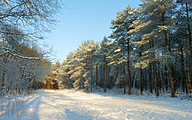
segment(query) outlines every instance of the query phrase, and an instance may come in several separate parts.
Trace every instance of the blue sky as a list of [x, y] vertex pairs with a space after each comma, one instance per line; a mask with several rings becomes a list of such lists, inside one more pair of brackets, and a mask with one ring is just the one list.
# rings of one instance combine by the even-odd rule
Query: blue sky
[[133, 8], [137, 8], [140, 3], [141, 3], [140, 0], [64, 0], [64, 2], [63, 2], [67, 7], [73, 9], [71, 10], [64, 7], [58, 14], [58, 20], [61, 22], [58, 22], [55, 28], [46, 39], [45, 42], [50, 45], [53, 45], [54, 55], [55, 53], [56, 59], [52, 62], [60, 61], [61, 64], [66, 58], [66, 54], [67, 56], [70, 51], [72, 51], [76, 50], [81, 43], [82, 41], [86, 41], [87, 40], [92, 39], [97, 42], [98, 42], [102, 41], [104, 36], [108, 36], [113, 32], [110, 28], [111, 24], [111, 19], [115, 19], [116, 17], [116, 11], [121, 11], [127, 7], [129, 5]]

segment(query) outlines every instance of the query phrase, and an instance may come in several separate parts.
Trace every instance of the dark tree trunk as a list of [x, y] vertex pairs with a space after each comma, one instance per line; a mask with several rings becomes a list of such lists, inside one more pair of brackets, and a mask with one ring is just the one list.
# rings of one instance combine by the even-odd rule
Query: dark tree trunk
[[[167, 58], [167, 64], [168, 72], [171, 84], [171, 97], [175, 97], [174, 83], [171, 69], [171, 66], [169, 62], [171, 61]], [[167, 32], [164, 30], [165, 44], [166, 52], [169, 53], [170, 53], [169, 49], [168, 46], [169, 48], [168, 43]], [[162, 11], [162, 16], [163, 26], [165, 26], [165, 19], [164, 21], [165, 15], [164, 17], [165, 13], [165, 10], [163, 13]]]
[[184, 93], [186, 88], [186, 92], [188, 95], [188, 90], [187, 86], [185, 73], [184, 66], [184, 59], [183, 50], [181, 46], [180, 50], [181, 48], [181, 67], [182, 73], [181, 71], [182, 75], [182, 85], [183, 91]]
[[125, 74], [124, 61], [122, 64], [123, 69], [122, 67], [123, 78], [123, 82], [124, 94], [126, 94], [126, 89], [125, 84], [126, 86], [125, 79]]
[[[143, 83], [142, 70], [142, 65], [140, 63], [140, 69], [139, 67], [140, 73], [140, 92], [142, 95], [143, 89]], [[140, 50], [139, 56], [141, 59], [141, 52]]]
[[[165, 86], [164, 83], [163, 76], [163, 72], [162, 70], [161, 72], [161, 79], [163, 92], [165, 92], [165, 88], [163, 87]], [[163, 66], [162, 64], [162, 69], [163, 71]]]
[[157, 62], [157, 69], [158, 67], [157, 72], [157, 86], [158, 92], [161, 92], [160, 87], [160, 73], [159, 68], [160, 70], [159, 66], [159, 62]]
[[96, 88], [97, 90], [98, 82], [98, 65], [96, 65]]
[[190, 95], [192, 93], [191, 88], [191, 84], [190, 80], [191, 82], [190, 77], [189, 64], [188, 59], [187, 62], [187, 67], [188, 77], [189, 85]]
[[150, 61], [149, 66], [149, 72], [150, 76], [149, 74], [150, 82], [150, 88], [152, 94], [153, 92], [153, 80], [152, 67], [151, 63], [152, 64]]
[[119, 72], [118, 68], [119, 70], [118, 63], [116, 69], [117, 70], [116, 73], [116, 80], [117, 82]]
[[92, 66], [93, 59], [93, 55], [91, 55], [91, 93], [92, 91], [92, 85], [93, 73], [92, 68], [93, 70], [93, 64]]
[[132, 88], [131, 78], [130, 65], [129, 63], [130, 59], [129, 45], [129, 41], [128, 39], [127, 48], [128, 57], [127, 60], [127, 67], [129, 79], [129, 90], [128, 94], [131, 95], [131, 86]]
[[[111, 89], [111, 86], [112, 76], [110, 76], [108, 77], [109, 81], [108, 79], [109, 89]], [[108, 69], [110, 70], [108, 70], [110, 73], [111, 70], [109, 69], [111, 69], [109, 65]]]
[[[157, 85], [157, 77], [156, 64], [155, 56], [155, 52], [153, 50], [153, 72], [155, 85], [155, 92], [158, 97], [159, 95], [159, 93]], [[152, 47], [154, 50], [154, 44], [152, 39]]]
[[107, 61], [105, 61], [105, 93], [106, 91], [107, 84], [108, 78], [108, 74], [107, 65]]
[[147, 77], [147, 73], [148, 75], [146, 68], [144, 69], [145, 73], [144, 71], [145, 75], [144, 73], [144, 80], [143, 78], [144, 81], [145, 91], [147, 91], [147, 86], [148, 88], [147, 84], [148, 86], [147, 82], [148, 84]]
[[68, 76], [69, 81], [68, 83], [68, 87], [70, 90], [70, 73]]
[[100, 75], [99, 79], [100, 78], [98, 82], [99, 82], [100, 87], [103, 87], [103, 81], [102, 83], [103, 79], [103, 65], [99, 65], [99, 77]]
[[105, 93], [106, 91], [106, 80], [105, 77], [106, 79], [105, 75], [106, 77], [105, 73], [106, 69], [105, 71], [105, 58], [104, 56], [103, 65], [103, 88]]
[[191, 65], [192, 63], [192, 53], [191, 40], [191, 35], [190, 26], [189, 21], [190, 23], [189, 19], [189, 15], [188, 4], [186, 1], [186, 6], [187, 20], [188, 29], [189, 37], [188, 35], [189, 39], [189, 45], [190, 53]]
[[[84, 82], [85, 84], [85, 78], [83, 77], [83, 88], [85, 88]], [[86, 70], [84, 71], [83, 69], [83, 76], [84, 74]], [[86, 59], [82, 62], [85, 63]], [[85, 70], [87, 68], [86, 66]]]

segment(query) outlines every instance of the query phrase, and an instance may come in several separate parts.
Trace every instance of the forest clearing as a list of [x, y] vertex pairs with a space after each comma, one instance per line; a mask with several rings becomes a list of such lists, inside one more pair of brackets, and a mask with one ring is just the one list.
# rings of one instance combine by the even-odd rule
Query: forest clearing
[[80, 91], [76, 92], [71, 90], [37, 90], [37, 94], [20, 97], [18, 99], [22, 100], [24, 104], [23, 105], [18, 113], [12, 113], [13, 110], [8, 111], [0, 117], [3, 120], [63, 120], [166, 120], [190, 120], [192, 116], [192, 104], [191, 100], [186, 100], [188, 99], [181, 100], [181, 98], [172, 98], [164, 96], [161, 96], [157, 99], [156, 96], [142, 95], [129, 95], [131, 96], [120, 94], [112, 94], [115, 92], [111, 90], [111, 93], [85, 93]]

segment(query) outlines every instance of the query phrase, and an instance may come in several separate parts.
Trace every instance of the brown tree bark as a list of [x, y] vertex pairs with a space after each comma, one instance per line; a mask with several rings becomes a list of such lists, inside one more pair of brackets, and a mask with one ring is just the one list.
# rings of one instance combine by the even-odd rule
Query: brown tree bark
[[68, 76], [69, 81], [68, 84], [70, 90], [70, 73]]
[[[109, 76], [108, 74], [108, 82], [109, 86], [108, 86], [110, 90], [111, 88], [112, 76]], [[108, 69], [109, 73], [111, 70], [110, 65], [108, 68], [109, 70]]]
[[93, 66], [92, 64], [93, 60], [93, 55], [91, 55], [91, 93], [92, 91], [92, 83], [93, 71], [92, 72]]
[[123, 82], [124, 94], [126, 94], [126, 89], [125, 84], [126, 86], [125, 77], [125, 72], [124, 61], [122, 64], [122, 68], [123, 78]]
[[[191, 34], [189, 20], [189, 16], [188, 3], [186, 1], [186, 6], [187, 20], [187, 25], [189, 34], [188, 38], [189, 36], [189, 43], [190, 55], [191, 63], [192, 65], [192, 53], [191, 40]], [[191, 66], [191, 67], [192, 67], [192, 66]]]
[[106, 91], [106, 83], [105, 70], [106, 72], [105, 67], [105, 58], [104, 56], [103, 65], [103, 88], [105, 93]]
[[187, 62], [187, 69], [188, 77], [189, 85], [190, 95], [192, 93], [191, 88], [191, 81], [190, 77], [189, 64], [188, 59]]
[[[142, 66], [141, 64], [139, 69], [140, 73], [140, 92], [142, 95], [143, 89], [143, 83], [142, 70]], [[141, 58], [141, 50], [139, 53], [139, 57]], [[140, 62], [140, 61], [139, 60], [139, 62]]]
[[[165, 84], [164, 86], [163, 75], [163, 71], [161, 71], [161, 79], [163, 92], [165, 92], [165, 86], [164, 88]], [[162, 64], [162, 68], [163, 70], [163, 66]]]
[[119, 69], [118, 71], [119, 68], [117, 63], [116, 71], [117, 69], [116, 74], [116, 79], [118, 79]]
[[97, 90], [98, 82], [98, 65], [96, 65], [96, 88]]
[[[157, 85], [157, 75], [156, 66], [155, 53], [153, 49], [153, 72], [155, 85], [155, 92], [158, 97], [159, 93]], [[152, 47], [154, 50], [154, 44], [153, 39], [151, 43], [152, 43]]]
[[127, 48], [128, 57], [127, 60], [127, 67], [129, 79], [129, 89], [128, 94], [131, 95], [131, 86], [132, 88], [131, 78], [130, 65], [129, 60], [130, 62], [130, 58], [129, 45], [129, 41], [128, 39]]
[[[85, 71], [83, 71], [83, 76], [85, 72], [86, 70], [87, 72], [87, 64], [86, 60], [87, 62], [87, 58], [85, 58], [83, 62], [84, 63], [86, 63], [85, 69]], [[85, 88], [85, 78], [83, 77], [83, 88]]]
[[157, 87], [159, 92], [161, 92], [161, 80], [160, 76], [161, 78], [160, 74], [161, 70], [160, 72], [160, 66], [159, 61], [157, 64], [159, 69], [158, 70], [157, 75], [158, 73], [158, 75], [157, 79], [158, 77], [157, 82]]
[[[166, 59], [167, 63], [168, 72], [171, 84], [171, 97], [175, 97], [174, 83], [172, 75], [171, 67], [170, 62], [170, 61], [168, 58]], [[166, 52], [169, 53], [170, 53], [168, 46], [169, 48], [168, 43], [167, 33], [164, 29], [165, 44]], [[165, 19], [164, 21], [165, 17], [165, 10], [164, 12], [163, 10], [162, 15], [163, 26], [165, 26]]]
[[153, 80], [152, 67], [151, 63], [152, 64], [150, 61], [149, 66], [149, 72], [150, 76], [149, 74], [150, 82], [150, 88], [152, 94], [153, 92]]
[[106, 90], [108, 78], [108, 74], [107, 65], [107, 61], [105, 59], [105, 92]]
[[187, 81], [186, 83], [187, 80], [186, 79], [184, 67], [184, 57], [183, 53], [184, 55], [183, 50], [181, 46], [180, 50], [181, 48], [180, 52], [181, 50], [181, 67], [182, 73], [181, 71], [182, 75], [182, 85], [183, 91], [184, 93], [186, 88], [186, 94], [188, 94]]

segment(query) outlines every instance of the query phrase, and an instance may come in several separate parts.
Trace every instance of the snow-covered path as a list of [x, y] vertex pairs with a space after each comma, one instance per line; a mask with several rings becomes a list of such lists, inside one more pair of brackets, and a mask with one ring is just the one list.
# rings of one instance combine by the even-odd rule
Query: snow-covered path
[[83, 93], [79, 92], [75, 93], [72, 93], [66, 90], [64, 91], [48, 91], [38, 90], [38, 94], [32, 95], [25, 97], [25, 102], [24, 111], [21, 117], [16, 119], [33, 120], [151, 120], [149, 119], [156, 120], [190, 120], [192, 117], [192, 101], [182, 100], [175, 98], [163, 98], [165, 97], [156, 98], [152, 96], [139, 96], [117, 95], [103, 94], [87, 93]]

